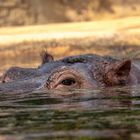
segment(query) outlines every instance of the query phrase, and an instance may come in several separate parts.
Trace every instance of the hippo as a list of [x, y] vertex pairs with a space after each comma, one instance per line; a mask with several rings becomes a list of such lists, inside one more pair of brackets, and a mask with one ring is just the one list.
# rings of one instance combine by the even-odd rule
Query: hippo
[[64, 90], [64, 91], [76, 89], [94, 89], [100, 87], [122, 86], [129, 85], [127, 86], [135, 85], [140, 83], [140, 76], [139, 74], [140, 70], [138, 66], [130, 60], [128, 59], [123, 59], [121, 60], [113, 58], [109, 56], [102, 56], [94, 54], [86, 54], [66, 57], [58, 60], [54, 60], [53, 56], [49, 54], [48, 53], [47, 51], [43, 51], [41, 57], [42, 55], [42, 61], [40, 65], [36, 68], [28, 68], [12, 67], [7, 70], [3, 75], [1, 79], [0, 90], [8, 89], [10, 90], [15, 89], [22, 90], [29, 89], [33, 90], [37, 89], [52, 90]]

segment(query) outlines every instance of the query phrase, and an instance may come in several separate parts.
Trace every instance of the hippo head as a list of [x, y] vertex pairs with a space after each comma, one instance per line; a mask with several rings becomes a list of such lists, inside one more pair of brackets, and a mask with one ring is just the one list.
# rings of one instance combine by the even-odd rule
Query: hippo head
[[[17, 84], [19, 83], [23, 83], [20, 85], [24, 85], [27, 89], [31, 83], [36, 83], [31, 87], [35, 89], [37, 88], [41, 88], [49, 90], [52, 89], [61, 90], [82, 89], [93, 88], [102, 87], [114, 86], [125, 85], [129, 84], [131, 80], [131, 61], [129, 60], [117, 60], [107, 56], [104, 56], [104, 57], [92, 54], [88, 54], [76, 56], [72, 56], [68, 57], [58, 60], [54, 60], [52, 56], [45, 52], [42, 55], [42, 65], [37, 68], [25, 68], [13, 67], [8, 70], [3, 76], [1, 81], [3, 82], [1, 83], [11, 83], [16, 82]], [[26, 83], [27, 87], [25, 85]]]

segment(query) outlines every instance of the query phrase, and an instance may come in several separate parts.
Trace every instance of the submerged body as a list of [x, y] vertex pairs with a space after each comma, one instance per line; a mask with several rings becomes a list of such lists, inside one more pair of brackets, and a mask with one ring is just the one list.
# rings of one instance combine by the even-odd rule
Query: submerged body
[[9, 70], [5, 72], [1, 79], [2, 84], [0, 86], [0, 90], [7, 89], [11, 90], [12, 89], [17, 89], [21, 90], [28, 89], [35, 89], [42, 88], [48, 90], [53, 89], [60, 90], [83, 89], [93, 89], [99, 87], [119, 86], [130, 85], [135, 85], [140, 83], [139, 68], [129, 60], [119, 60], [112, 58], [108, 56], [101, 56], [93, 54], [90, 54], [74, 56], [67, 57], [59, 60], [54, 61], [53, 57], [45, 52], [44, 52], [42, 56], [42, 64], [37, 68], [25, 68], [13, 67], [9, 69]]

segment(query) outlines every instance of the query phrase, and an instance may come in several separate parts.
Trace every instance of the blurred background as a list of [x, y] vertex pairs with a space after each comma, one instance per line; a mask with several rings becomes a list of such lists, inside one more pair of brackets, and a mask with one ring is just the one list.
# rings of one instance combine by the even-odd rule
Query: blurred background
[[94, 53], [102, 55], [110, 55], [114, 57], [120, 58], [124, 57], [131, 58], [140, 58], [140, 0], [73, 0], [0, 0], [0, 66], [1, 64], [0, 72], [2, 72], [11, 66], [37, 67], [40, 63], [40, 53], [43, 49], [47, 49], [50, 54], [54, 55], [55, 59], [70, 55], [74, 55], [88, 53]]
[[101, 20], [105, 19], [120, 18], [130, 16], [138, 16], [140, 13], [140, 1], [138, 0], [115, 0], [117, 1], [111, 0], [59, 0], [0, 0], [0, 15], [1, 19], [0, 22], [0, 26], [17, 26], [41, 24], [55, 23], [68, 22], [89, 21]]

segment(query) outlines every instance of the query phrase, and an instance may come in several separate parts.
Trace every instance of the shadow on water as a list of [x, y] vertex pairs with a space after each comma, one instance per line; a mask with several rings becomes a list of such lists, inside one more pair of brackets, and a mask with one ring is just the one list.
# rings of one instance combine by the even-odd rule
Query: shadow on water
[[15, 93], [8, 93], [1, 92], [0, 101], [0, 139], [9, 140], [31, 140], [60, 139], [81, 139], [79, 140], [101, 139], [106, 140], [111, 139], [128, 139], [139, 139], [140, 137], [140, 85], [135, 87], [111, 88], [96, 90], [77, 90], [69, 92], [53, 91], [45, 92], [47, 91], [38, 91]]

